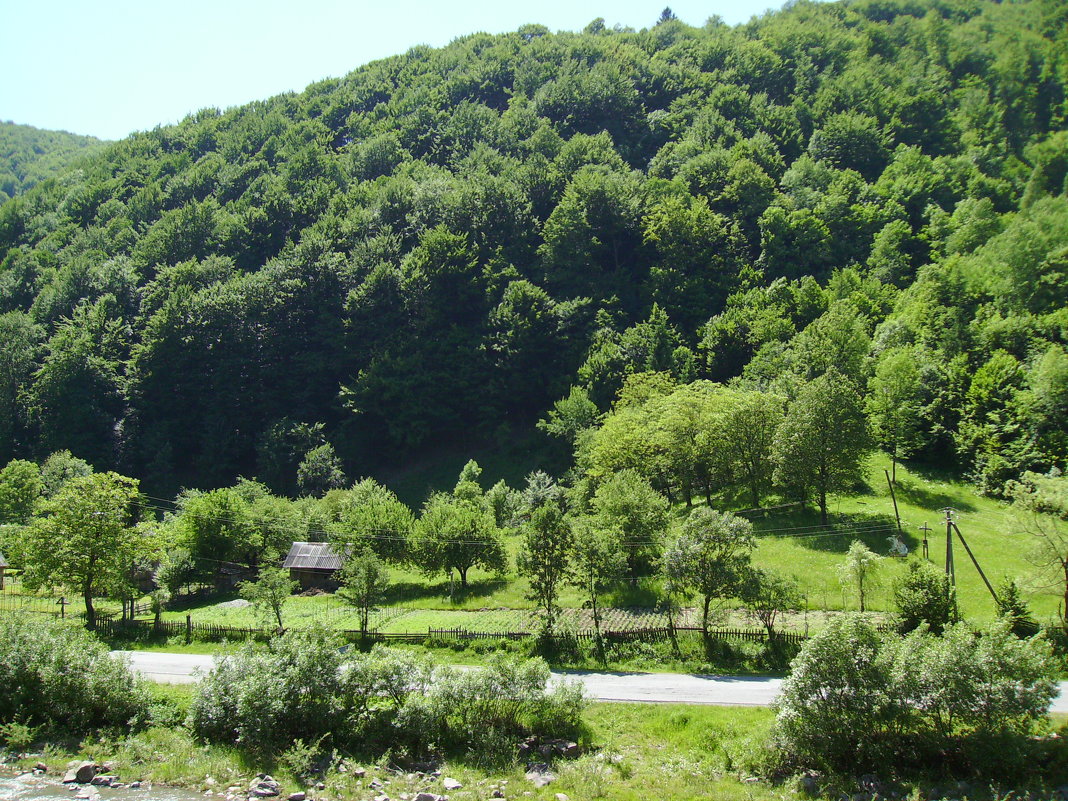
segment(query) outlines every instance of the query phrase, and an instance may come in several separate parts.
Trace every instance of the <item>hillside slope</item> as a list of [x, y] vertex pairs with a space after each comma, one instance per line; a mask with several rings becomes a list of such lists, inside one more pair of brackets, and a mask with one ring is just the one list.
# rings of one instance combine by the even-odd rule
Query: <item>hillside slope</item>
[[992, 481], [1064, 462], [1067, 262], [1064, 7], [1051, 0], [1018, 3], [863, 0], [798, 4], [733, 28], [712, 21], [698, 29], [670, 19], [640, 32], [612, 30], [596, 19], [582, 33], [552, 33], [536, 25], [498, 36], [474, 34], [441, 49], [419, 48], [291, 94], [223, 112], [210, 110], [105, 147], [79, 167], [0, 206], [0, 460], [68, 448], [100, 468], [118, 467], [161, 495], [182, 486], [220, 486], [242, 474], [259, 476], [277, 491], [293, 492], [300, 459], [328, 441], [352, 474], [374, 473], [442, 448], [514, 441], [575, 385], [605, 411], [628, 373], [657, 369], [682, 380], [738, 378], [791, 393], [790, 375], [805, 377], [818, 355], [805, 348], [848, 328], [859, 353], [852, 378], [864, 392], [885, 354], [902, 346], [920, 349], [927, 378], [922, 434], [912, 450], [926, 458], [954, 459]]

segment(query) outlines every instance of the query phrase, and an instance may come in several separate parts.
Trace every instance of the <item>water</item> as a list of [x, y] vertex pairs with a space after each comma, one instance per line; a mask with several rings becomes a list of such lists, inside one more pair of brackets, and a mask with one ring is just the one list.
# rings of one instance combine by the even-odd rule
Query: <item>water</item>
[[[77, 790], [82, 789], [81, 785], [63, 785], [56, 777], [36, 776], [30, 773], [13, 776], [0, 774], [0, 801], [74, 801]], [[205, 801], [203, 796], [188, 789], [155, 786], [141, 789], [96, 787], [100, 801]]]

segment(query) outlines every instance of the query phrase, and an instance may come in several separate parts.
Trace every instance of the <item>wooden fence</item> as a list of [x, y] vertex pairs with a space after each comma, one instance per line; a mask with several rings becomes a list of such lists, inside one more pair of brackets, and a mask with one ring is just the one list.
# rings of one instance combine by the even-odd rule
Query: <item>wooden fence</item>
[[[124, 620], [112, 618], [99, 620], [98, 631], [103, 637], [156, 634], [170, 636], [184, 636], [187, 640], [234, 641], [253, 639], [266, 639], [278, 632], [274, 629], [224, 626], [212, 624], [194, 623], [188, 615], [185, 622], [178, 621]], [[483, 632], [458, 629], [429, 629], [425, 632], [368, 632], [367, 639], [373, 642], [422, 644], [428, 640], [462, 642], [480, 640], [522, 640], [537, 636], [530, 632]], [[609, 643], [668, 641], [673, 634], [668, 627], [614, 631], [602, 631], [602, 638]], [[709, 631], [711, 638], [741, 641], [764, 642], [769, 638], [764, 629], [718, 628]], [[597, 635], [592, 631], [560, 632], [556, 637], [581, 641], [593, 641]], [[798, 645], [808, 639], [806, 635], [798, 633], [776, 633], [776, 641]], [[361, 633], [357, 630], [338, 630], [337, 634], [351, 642], [360, 641]], [[675, 635], [695, 636], [702, 630], [696, 627], [676, 627]]]

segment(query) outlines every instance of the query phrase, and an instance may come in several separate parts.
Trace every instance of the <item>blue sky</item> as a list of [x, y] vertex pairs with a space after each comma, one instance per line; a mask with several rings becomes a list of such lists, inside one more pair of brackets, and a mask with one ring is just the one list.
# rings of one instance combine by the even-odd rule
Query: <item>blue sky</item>
[[[0, 119], [116, 140], [134, 131], [174, 122], [203, 107], [226, 108], [303, 87], [321, 78], [341, 76], [367, 62], [403, 52], [417, 44], [441, 46], [459, 36], [478, 31], [495, 33], [514, 30], [524, 23], [540, 23], [554, 30], [579, 30], [595, 18], [638, 29], [654, 24], [667, 0], [615, 0], [599, 4], [567, 0], [543, 0], [529, 4], [467, 0], [435, 3], [424, 0], [289, 0], [94, 0], [0, 0], [6, 68], [0, 75]], [[678, 17], [691, 25], [701, 25], [713, 14], [734, 25], [781, 4], [781, 0], [678, 0], [669, 4]]]

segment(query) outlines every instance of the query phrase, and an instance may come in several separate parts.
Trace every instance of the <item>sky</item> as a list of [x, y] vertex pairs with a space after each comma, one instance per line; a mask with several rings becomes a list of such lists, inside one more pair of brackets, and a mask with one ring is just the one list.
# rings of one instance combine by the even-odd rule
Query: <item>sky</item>
[[300, 89], [320, 79], [341, 76], [370, 61], [402, 53], [416, 45], [442, 46], [458, 37], [480, 31], [495, 33], [512, 31], [527, 23], [541, 24], [553, 30], [580, 30], [600, 16], [609, 27], [617, 24], [638, 29], [654, 25], [666, 2], [685, 23], [698, 26], [714, 15], [733, 25], [781, 4], [781, 0], [614, 0], [598, 4], [579, 0], [541, 0], [531, 4], [481, 0], [375, 0], [169, 0], [0, 0], [6, 69], [0, 72], [0, 120], [110, 139], [176, 122], [201, 108], [216, 107], [222, 109]]

